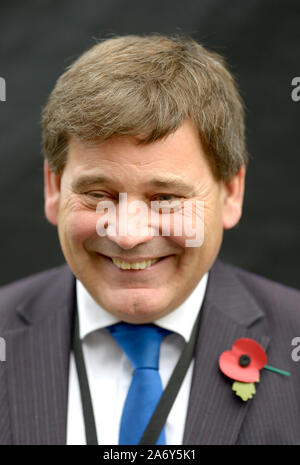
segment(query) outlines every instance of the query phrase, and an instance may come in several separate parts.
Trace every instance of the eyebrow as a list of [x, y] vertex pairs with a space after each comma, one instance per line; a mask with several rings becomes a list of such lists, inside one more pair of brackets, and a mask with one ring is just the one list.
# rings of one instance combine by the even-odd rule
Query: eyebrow
[[80, 190], [85, 188], [89, 186], [89, 185], [98, 184], [112, 183], [112, 179], [104, 175], [83, 175], [78, 178], [74, 180], [71, 184], [72, 189], [76, 191], [76, 190]]
[[147, 184], [151, 185], [158, 188], [164, 188], [177, 190], [184, 193], [189, 194], [194, 194], [195, 192], [195, 187], [183, 181], [180, 177], [168, 176], [166, 177], [158, 177], [148, 180]]
[[[195, 188], [194, 186], [183, 181], [179, 176], [160, 176], [149, 179], [145, 181], [145, 184], [152, 187], [175, 190], [187, 195], [191, 195], [195, 194]], [[111, 184], [115, 183], [113, 179], [103, 174], [104, 175], [83, 175], [78, 178], [72, 182], [72, 189], [76, 191], [77, 190], [81, 190], [91, 185], [98, 184]]]

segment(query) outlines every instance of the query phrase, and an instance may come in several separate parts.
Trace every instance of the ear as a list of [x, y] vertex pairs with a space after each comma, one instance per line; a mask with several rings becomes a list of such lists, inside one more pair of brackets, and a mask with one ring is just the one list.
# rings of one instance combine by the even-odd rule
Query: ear
[[234, 227], [239, 221], [241, 217], [242, 213], [242, 209], [244, 194], [245, 180], [245, 176], [246, 170], [244, 164], [238, 172], [230, 181], [224, 182], [223, 213], [222, 212], [223, 221], [223, 225], [224, 229], [229, 229]]
[[60, 196], [61, 174], [57, 175], [53, 172], [50, 169], [48, 162], [45, 159], [44, 164], [44, 209], [46, 217], [50, 223], [56, 226], [58, 225], [59, 204]]

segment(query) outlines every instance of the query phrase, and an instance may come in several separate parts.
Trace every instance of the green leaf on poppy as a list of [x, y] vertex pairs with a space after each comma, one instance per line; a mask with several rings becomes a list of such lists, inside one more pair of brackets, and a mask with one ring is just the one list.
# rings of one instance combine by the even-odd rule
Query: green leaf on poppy
[[235, 381], [232, 386], [232, 390], [235, 391], [236, 395], [240, 397], [243, 401], [247, 401], [248, 399], [252, 398], [256, 391], [254, 383], [247, 383], [243, 382]]

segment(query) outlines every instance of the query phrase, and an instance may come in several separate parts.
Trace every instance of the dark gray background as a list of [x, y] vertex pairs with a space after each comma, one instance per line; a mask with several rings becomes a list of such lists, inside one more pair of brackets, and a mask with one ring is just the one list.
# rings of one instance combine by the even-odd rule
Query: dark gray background
[[300, 230], [299, 131], [300, 104], [291, 100], [291, 78], [300, 75], [300, 2], [283, 0], [171, 0], [163, 1], [81, 0], [55, 1], [45, 0], [9, 1], [1, 1], [0, 24], [0, 75], [7, 80], [7, 102], [0, 102], [0, 123], [1, 145], [0, 153], [1, 249], [0, 285], [63, 262], [55, 228], [47, 223], [43, 210], [42, 158], [40, 154], [40, 110], [59, 75], [81, 53], [94, 44], [95, 39], [117, 34], [158, 32], [162, 33], [183, 32], [188, 33], [208, 47], [224, 55], [238, 80], [247, 109], [247, 138], [251, 161], [248, 171], [243, 219], [235, 230], [226, 232], [221, 255], [223, 259], [275, 280], [300, 288], [299, 266], [300, 250], [299, 234]]

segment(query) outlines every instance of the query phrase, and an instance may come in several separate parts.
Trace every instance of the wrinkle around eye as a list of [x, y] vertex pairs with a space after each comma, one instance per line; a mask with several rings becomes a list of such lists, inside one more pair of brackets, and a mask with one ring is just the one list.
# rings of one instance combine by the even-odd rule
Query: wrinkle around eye
[[76, 211], [89, 209], [90, 210], [96, 210], [97, 202], [100, 200], [95, 199], [91, 199], [89, 200], [83, 196], [81, 195], [76, 194], [69, 196], [61, 205], [61, 209], [66, 211], [72, 212]]

